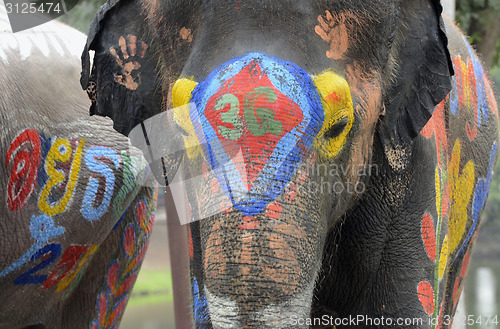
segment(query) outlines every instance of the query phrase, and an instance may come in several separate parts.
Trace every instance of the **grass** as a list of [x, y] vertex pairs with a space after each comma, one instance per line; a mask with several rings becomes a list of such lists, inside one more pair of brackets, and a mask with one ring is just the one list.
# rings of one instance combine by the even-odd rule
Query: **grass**
[[173, 300], [172, 283], [171, 272], [164, 270], [158, 270], [142, 269], [139, 274], [135, 283], [131, 297], [129, 301], [129, 305], [152, 304], [168, 302]]

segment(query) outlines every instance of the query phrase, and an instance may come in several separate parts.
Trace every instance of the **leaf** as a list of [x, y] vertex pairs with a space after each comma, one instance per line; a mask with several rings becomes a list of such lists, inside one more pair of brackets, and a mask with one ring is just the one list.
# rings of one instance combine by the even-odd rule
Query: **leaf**
[[448, 236], [446, 235], [444, 239], [443, 244], [441, 250], [439, 261], [439, 279], [443, 279], [442, 278], [444, 274], [447, 263], [449, 251], [448, 244]]
[[436, 240], [435, 229], [433, 221], [431, 216], [428, 212], [423, 215], [421, 225], [421, 231], [424, 244], [428, 256], [434, 263], [436, 259]]
[[436, 200], [436, 209], [439, 216], [441, 212], [441, 181], [438, 167], [436, 167], [435, 172], [435, 180]]
[[434, 311], [435, 304], [434, 303], [434, 290], [430, 283], [426, 281], [421, 281], [418, 285], [418, 296], [421, 303], [425, 312], [429, 315], [432, 315]]

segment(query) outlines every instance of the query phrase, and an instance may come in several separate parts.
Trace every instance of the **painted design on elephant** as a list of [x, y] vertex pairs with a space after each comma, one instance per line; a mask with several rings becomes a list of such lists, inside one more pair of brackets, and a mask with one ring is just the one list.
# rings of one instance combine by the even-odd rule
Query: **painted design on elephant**
[[27, 271], [19, 276], [14, 280], [14, 284], [18, 285], [37, 284], [41, 284], [43, 289], [47, 290], [53, 287], [57, 284], [56, 289], [57, 292], [64, 292], [62, 298], [66, 298], [79, 283], [84, 272], [98, 248], [97, 245], [89, 245], [85, 246], [73, 245], [68, 247], [62, 255], [54, 270], [49, 271], [48, 274], [37, 274], [51, 265], [55, 264], [62, 252], [62, 244], [52, 243], [41, 248], [31, 257], [30, 262], [41, 260], [41, 262], [35, 265]]
[[[427, 212], [422, 219], [422, 235], [426, 251], [430, 259], [435, 263], [434, 274], [434, 284], [424, 281], [420, 283], [418, 289], [419, 297], [425, 311], [434, 310], [432, 316], [436, 321], [433, 327], [439, 326], [442, 321], [441, 315], [438, 311], [438, 297], [440, 289], [440, 281], [446, 272], [446, 268], [455, 268], [461, 266], [460, 274], [454, 283], [452, 298], [453, 310], [458, 302], [462, 282], [466, 272], [472, 239], [477, 230], [480, 213], [484, 207], [492, 177], [497, 148], [496, 141], [492, 146], [487, 177], [476, 179], [475, 174], [476, 169], [471, 160], [461, 166], [461, 143], [457, 139], [449, 156], [448, 127], [445, 111], [449, 102], [451, 114], [458, 115], [459, 111], [474, 111], [474, 125], [467, 123], [465, 128], [469, 140], [474, 140], [478, 134], [478, 127], [488, 121], [488, 105], [491, 104], [493, 113], [498, 117], [498, 113], [489, 82], [478, 59], [469, 47], [470, 57], [466, 62], [459, 56], [453, 57], [455, 72], [452, 91], [448, 97], [437, 106], [431, 119], [422, 131], [422, 135], [427, 138], [435, 137], [438, 165], [436, 169], [436, 207], [438, 216], [436, 229], [431, 215]], [[447, 222], [447, 233], [444, 238], [440, 238], [443, 222]], [[468, 210], [472, 200], [472, 219], [468, 215]], [[440, 309], [442, 309], [445, 301], [443, 296]]]
[[14, 284], [18, 285], [37, 284], [42, 284], [43, 289], [47, 290], [54, 287], [57, 283], [56, 292], [65, 291], [63, 298], [68, 295], [71, 290], [79, 281], [81, 273], [85, 270], [97, 248], [95, 245], [89, 246], [71, 246], [66, 249], [55, 269], [47, 272], [49, 274], [39, 274], [57, 261], [62, 251], [62, 246], [57, 243], [48, 243], [62, 235], [65, 231], [63, 227], [55, 225], [53, 219], [45, 214], [37, 216], [32, 216], [31, 220], [30, 229], [32, 237], [35, 241], [31, 248], [16, 261], [0, 273], [0, 277], [18, 269], [27, 264], [34, 263], [29, 269], [20, 275], [14, 280]]
[[136, 90], [139, 86], [141, 82], [139, 73], [133, 73], [142, 67], [139, 61], [143, 59], [148, 48], [147, 44], [140, 40], [137, 40], [137, 36], [128, 34], [126, 39], [121, 35], [118, 42], [121, 53], [121, 58], [120, 56], [114, 47], [110, 47], [109, 51], [117, 63], [121, 70], [121, 74], [115, 74], [114, 81], [130, 90]]
[[467, 207], [471, 200], [475, 180], [474, 169], [474, 165], [472, 161], [468, 161], [462, 170], [462, 174], [459, 173], [460, 157], [461, 150], [459, 141], [457, 140], [453, 149], [452, 157], [448, 169], [450, 196], [450, 210], [448, 222], [449, 226], [449, 232], [448, 230], [450, 252], [455, 251], [464, 235], [468, 217], [467, 216]]
[[[102, 146], [96, 146], [87, 150], [85, 157], [85, 161], [88, 168], [95, 173], [89, 180], [85, 194], [83, 198], [81, 212], [84, 218], [90, 221], [98, 220], [106, 211], [110, 204], [115, 184], [115, 175], [114, 171], [118, 169], [121, 159], [119, 155], [115, 150]], [[114, 169], [110, 165], [114, 165]]]
[[121, 234], [121, 252], [119, 256], [112, 259], [111, 264], [108, 269], [103, 289], [98, 296], [96, 304], [96, 317], [90, 324], [89, 329], [106, 329], [117, 328], [122, 315], [128, 300], [131, 289], [134, 284], [138, 274], [148, 246], [150, 234], [154, 221], [154, 217], [156, 206], [157, 188], [155, 185], [154, 189], [146, 188], [145, 195], [140, 196], [133, 205], [135, 205], [129, 208], [124, 216], [126, 224]]
[[197, 159], [203, 155], [203, 151], [201, 147], [201, 144], [197, 136], [190, 116], [189, 103], [191, 100], [192, 93], [196, 87], [197, 84], [194, 80], [186, 78], [178, 79], [172, 88], [172, 103], [174, 108], [172, 110], [174, 119], [180, 127], [184, 130], [186, 134], [183, 134], [184, 147], [186, 151], [188, 158], [192, 160]]
[[41, 211], [50, 216], [53, 216], [64, 212], [72, 197], [73, 191], [77, 184], [79, 174], [82, 151], [85, 144], [85, 139], [71, 142], [64, 138], [55, 141], [47, 155], [45, 163], [45, 170], [49, 178], [42, 190], [39, 198], [38, 205]]
[[[135, 217], [138, 225], [143, 235], [148, 235], [151, 233], [152, 227], [154, 223], [155, 217], [155, 212], [151, 213], [150, 208], [152, 207], [148, 207], [148, 201], [145, 197], [139, 199], [135, 207]], [[156, 195], [155, 198], [156, 201]], [[149, 208], [149, 213], [148, 211]]]
[[442, 165], [447, 163], [448, 159], [448, 132], [447, 127], [445, 119], [445, 105], [449, 100], [449, 95], [448, 97], [437, 105], [432, 116], [428, 122], [421, 131], [421, 135], [429, 139], [434, 135], [436, 144], [438, 167], [442, 169]]
[[464, 252], [464, 248], [468, 245], [471, 240], [473, 235], [477, 232], [478, 225], [481, 213], [485, 206], [493, 176], [495, 160], [497, 155], [497, 149], [498, 145], [497, 142], [494, 142], [491, 149], [488, 168], [487, 177], [478, 179], [474, 191], [474, 195], [472, 203], [472, 223], [465, 238], [461, 244], [457, 252], [457, 256]]
[[324, 115], [320, 97], [309, 75], [293, 63], [286, 62], [257, 53], [251, 53], [241, 58], [237, 58], [219, 67], [194, 88], [192, 100], [195, 105], [190, 108], [190, 118], [199, 141], [207, 140], [202, 145], [204, 154], [215, 174], [222, 190], [231, 200], [236, 208], [247, 216], [253, 216], [263, 211], [267, 205], [282, 193], [287, 183], [291, 180], [297, 165], [305, 156], [324, 122]]
[[[121, 316], [123, 312], [129, 297], [129, 293], [136, 279], [149, 242], [146, 243], [136, 254], [129, 262], [124, 265], [120, 264], [119, 260], [114, 261], [109, 268], [106, 278], [106, 289], [99, 294], [96, 307], [97, 314], [97, 318], [92, 321], [89, 329], [114, 328], [118, 325]], [[127, 229], [124, 234], [129, 234]]]
[[118, 260], [116, 260], [110, 265], [106, 278], [106, 289], [99, 294], [96, 307], [97, 313], [97, 319], [93, 320], [90, 326], [91, 329], [98, 329], [117, 328], [119, 320], [123, 312], [129, 297], [128, 292], [135, 282], [138, 272], [138, 271], [131, 272], [123, 271]]
[[[434, 227], [434, 221], [430, 213], [426, 212], [422, 218], [421, 232], [426, 252], [430, 259], [434, 264], [434, 284], [424, 281], [420, 282], [417, 291], [424, 310], [437, 321], [436, 325], [439, 325], [441, 317], [438, 313], [440, 283], [443, 278], [447, 268], [454, 260], [458, 258], [464, 245], [469, 244], [469, 238], [464, 238], [468, 221], [467, 208], [471, 201], [475, 178], [475, 168], [472, 161], [468, 161], [460, 172], [461, 149], [460, 142], [456, 139], [451, 157], [446, 167], [437, 165], [435, 172], [435, 180], [436, 202], [437, 223]], [[444, 221], [447, 221], [448, 232], [443, 238], [441, 235]], [[474, 223], [469, 229], [468, 237], [476, 230]], [[492, 155], [494, 160], [496, 148]], [[458, 251], [458, 246], [462, 246]]]
[[352, 28], [351, 25], [359, 20], [359, 16], [350, 11], [337, 13], [338, 12], [333, 13], [327, 10], [324, 16], [322, 15], [318, 16], [319, 25], [315, 26], [315, 31], [323, 40], [329, 44], [330, 48], [326, 53], [326, 57], [336, 60], [344, 59], [349, 47], [350, 40], [349, 39], [349, 32]]
[[429, 258], [434, 264], [434, 283], [433, 285], [427, 281], [422, 281], [418, 284], [417, 291], [419, 299], [426, 313], [434, 318], [438, 318], [438, 294], [440, 282], [444, 275], [448, 260], [449, 248], [448, 236], [441, 237], [441, 232], [443, 220], [447, 218], [449, 209], [449, 181], [443, 181], [445, 177], [438, 166], [435, 171], [436, 208], [437, 216], [437, 223], [435, 227], [434, 220], [429, 212], [424, 213], [421, 222], [421, 232], [424, 245], [427, 254]]
[[185, 27], [182, 27], [179, 33], [181, 38], [186, 41], [190, 43], [194, 40], [193, 39], [192, 30]]
[[207, 322], [205, 321], [209, 318], [208, 313], [208, 305], [206, 297], [201, 291], [196, 278], [193, 275], [192, 280], [191, 290], [192, 294], [193, 316], [194, 324], [202, 324]]
[[[471, 254], [471, 246], [472, 242], [471, 240], [471, 244], [468, 245], [467, 251], [462, 262], [458, 276], [455, 279], [453, 286], [452, 301], [453, 305], [453, 309], [455, 309], [458, 304], [463, 287], [464, 280], [469, 266]], [[477, 230], [475, 234], [477, 238]], [[475, 240], [474, 238], [473, 241]]]
[[[0, 277], [5, 276], [11, 272], [16, 270], [23, 266], [39, 252], [51, 240], [56, 238], [64, 234], [65, 230], [62, 226], [57, 226], [52, 218], [44, 213], [38, 216], [32, 216], [30, 222], [30, 232], [32, 237], [35, 241], [28, 251], [21, 256], [18, 260], [4, 269], [0, 273]], [[45, 253], [50, 252], [50, 248], [49, 246]], [[39, 254], [33, 261], [37, 258], [44, 254]]]
[[25, 129], [15, 137], [6, 154], [6, 167], [11, 169], [7, 191], [6, 202], [10, 211], [22, 209], [31, 196], [38, 194], [38, 205], [41, 211], [50, 216], [54, 216], [66, 211], [71, 203], [80, 175], [81, 159], [85, 159], [86, 166], [93, 174], [88, 181], [81, 205], [82, 216], [89, 221], [96, 221], [104, 215], [111, 204], [118, 171], [123, 162], [123, 183], [115, 196], [113, 207], [116, 216], [122, 216], [129, 205], [139, 184], [148, 183], [137, 179], [147, 177], [144, 163], [141, 158], [130, 156], [125, 152], [121, 154], [111, 148], [104, 146], [94, 146], [87, 148], [86, 138], [72, 140], [47, 137], [33, 129]]
[[43, 288], [47, 290], [51, 288], [57, 284], [56, 289], [57, 293], [66, 289], [65, 294], [67, 296], [73, 288], [77, 285], [81, 278], [82, 272], [83, 274], [98, 249], [98, 245], [73, 245], [68, 247], [61, 257], [61, 259], [57, 265], [55, 270], [51, 272], [51, 273], [43, 283]]
[[325, 115], [325, 119], [322, 127], [315, 141], [315, 147], [319, 148], [321, 155], [327, 159], [335, 157], [342, 149], [346, 142], [347, 136], [353, 126], [354, 120], [354, 110], [349, 86], [346, 80], [331, 71], [327, 71], [312, 79], [320, 95]]
[[31, 195], [35, 188], [37, 183], [38, 169], [41, 158], [41, 138], [37, 131], [30, 129], [26, 129], [17, 136], [11, 144], [6, 154], [5, 159], [6, 168], [10, 164], [12, 165], [7, 188], [7, 205], [10, 211], [22, 209]]
[[491, 85], [478, 58], [473, 51], [466, 41], [470, 56], [466, 61], [459, 56], [453, 57], [453, 63], [455, 71], [455, 75], [453, 79], [454, 88], [452, 90], [450, 102], [450, 110], [455, 115], [461, 109], [467, 108], [474, 111], [474, 123], [472, 127], [470, 123], [467, 123], [466, 128], [467, 134], [470, 140], [475, 139], [478, 133], [478, 127], [483, 123], [488, 122], [488, 105], [492, 105], [492, 110], [498, 120], [498, 111]]
[[128, 209], [132, 203], [133, 199], [136, 195], [132, 192], [137, 191], [137, 185], [136, 178], [141, 170], [143, 169], [142, 162], [136, 157], [128, 155], [126, 151], [121, 153], [123, 169], [122, 185], [116, 194], [113, 203], [113, 212], [115, 217], [118, 219], [114, 229], [116, 229], [124, 218]]

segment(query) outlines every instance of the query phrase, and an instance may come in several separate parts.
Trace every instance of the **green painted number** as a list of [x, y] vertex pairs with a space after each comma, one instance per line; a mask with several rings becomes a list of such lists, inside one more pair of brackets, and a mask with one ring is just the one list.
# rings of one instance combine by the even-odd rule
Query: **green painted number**
[[[277, 100], [277, 96], [273, 89], [268, 87], [257, 87], [252, 91], [247, 93], [244, 100], [244, 109], [243, 114], [249, 132], [255, 136], [259, 137], [267, 133], [278, 135], [283, 131], [282, 122], [274, 119], [275, 113], [272, 109], [264, 107], [255, 108], [255, 103], [259, 97], [266, 97], [269, 102], [273, 103]], [[237, 97], [232, 94], [225, 94], [217, 100], [214, 110], [221, 113], [221, 121], [227, 124], [231, 124], [234, 128], [219, 126], [219, 132], [222, 137], [231, 140], [237, 140], [242, 136], [243, 130], [243, 126], [242, 119], [239, 115], [240, 111], [240, 103]], [[227, 105], [231, 106], [226, 112], [222, 112]]]
[[282, 122], [275, 120], [274, 117], [275, 113], [272, 109], [264, 107], [255, 108], [255, 103], [259, 97], [266, 97], [269, 102], [272, 103], [276, 102], [277, 97], [276, 93], [269, 87], [256, 87], [254, 91], [250, 92], [245, 96], [244, 105], [244, 115], [248, 129], [254, 136], [259, 137], [267, 133], [278, 135], [283, 131]]
[[232, 140], [237, 140], [242, 136], [243, 130], [241, 119], [239, 116], [240, 108], [240, 103], [237, 97], [231, 94], [224, 94], [217, 102], [214, 110], [218, 112], [224, 109], [227, 105], [231, 105], [230, 106], [229, 110], [221, 114], [221, 120], [225, 123], [234, 125], [234, 129], [222, 126], [219, 126], [219, 131], [222, 136], [227, 139]]

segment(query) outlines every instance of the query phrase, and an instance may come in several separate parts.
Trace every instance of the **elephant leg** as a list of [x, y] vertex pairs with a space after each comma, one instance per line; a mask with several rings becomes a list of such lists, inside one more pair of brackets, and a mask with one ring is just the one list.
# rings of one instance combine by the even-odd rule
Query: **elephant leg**
[[[156, 209], [155, 199], [156, 193], [154, 188], [143, 188], [133, 201], [122, 219], [100, 245], [78, 285], [65, 302], [61, 310], [62, 320], [58, 328], [86, 329], [98, 323], [105, 323], [111, 327], [119, 324], [141, 266], [148, 244], [153, 222], [151, 215]], [[145, 225], [138, 223], [136, 217], [137, 205], [145, 199], [150, 200], [150, 205], [146, 211], [151, 221]]]

